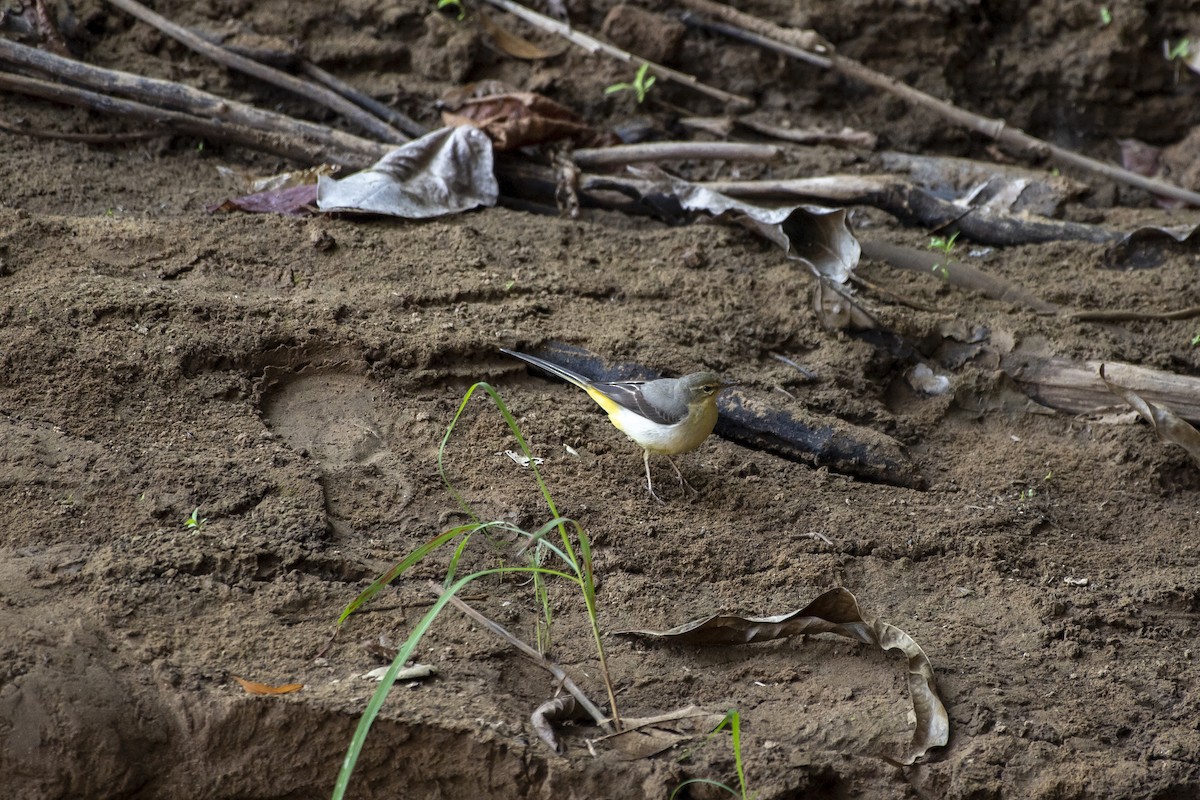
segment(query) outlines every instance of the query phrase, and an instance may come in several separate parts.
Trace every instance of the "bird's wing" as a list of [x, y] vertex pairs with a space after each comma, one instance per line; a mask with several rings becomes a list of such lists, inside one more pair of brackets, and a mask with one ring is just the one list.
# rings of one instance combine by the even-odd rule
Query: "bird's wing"
[[[688, 414], [687, 406], [676, 401], [669, 393], [654, 391], [656, 382], [639, 382], [593, 383], [588, 391], [606, 411], [612, 411], [595, 396], [600, 395], [614, 403], [637, 413], [653, 422], [664, 425], [673, 425], [683, 420]], [[651, 398], [658, 402], [651, 404]]]

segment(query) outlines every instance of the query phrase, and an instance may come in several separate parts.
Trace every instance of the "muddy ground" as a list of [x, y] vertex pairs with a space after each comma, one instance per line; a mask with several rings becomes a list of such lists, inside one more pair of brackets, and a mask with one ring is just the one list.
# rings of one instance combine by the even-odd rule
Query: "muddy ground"
[[[437, 474], [437, 446], [468, 386], [481, 379], [496, 385], [531, 441], [557, 505], [594, 539], [602, 629], [665, 628], [709, 612], [785, 613], [836, 585], [855, 592], [864, 610], [908, 631], [930, 656], [951, 722], [951, 742], [914, 767], [896, 768], [873, 754], [901, 752], [912, 731], [902, 661], [848, 641], [823, 637], [725, 650], [655, 647], [610, 635], [605, 641], [623, 714], [642, 717], [690, 705], [741, 712], [748, 783], [756, 797], [1192, 797], [1200, 780], [1200, 668], [1195, 657], [1200, 474], [1181, 451], [1162, 445], [1144, 424], [1113, 424], [1018, 404], [987, 360], [955, 366], [953, 395], [921, 396], [902, 377], [912, 362], [870, 340], [823, 328], [812, 314], [807, 274], [745, 230], [705, 222], [679, 227], [588, 209], [576, 221], [499, 208], [428, 222], [208, 214], [229, 193], [217, 165], [265, 175], [290, 165], [268, 156], [178, 136], [129, 145], [91, 145], [4, 134], [0, 148], [0, 780], [5, 798], [326, 798], [373, 683], [361, 675], [382, 663], [361, 642], [403, 638], [430, 605], [427, 582], [443, 577], [448, 554], [428, 560], [365, 608], [327, 648], [337, 613], [382, 570], [463, 517]], [[1161, 44], [1200, 32], [1200, 14], [1180, 0], [1154, 4], [1086, 2], [763, 2], [747, 9], [783, 24], [814, 26], [846, 53], [933, 93], [1099, 158], [1115, 161], [1119, 136], [1170, 145], [1200, 122], [1200, 77], [1163, 58]], [[369, 739], [353, 781], [351, 797], [664, 797], [689, 776], [736, 782], [728, 739], [628, 761], [578, 725], [558, 757], [533, 736], [528, 714], [556, 690], [547, 674], [451, 609], [436, 622], [417, 652], [437, 677], [396, 687]], [[299, 42], [316, 62], [433, 126], [435, 97], [463, 81], [496, 78], [549, 94], [600, 126], [670, 125], [669, 104], [703, 116], [722, 111], [700, 95], [661, 84], [646, 107], [602, 89], [629, 76], [625, 67], [575, 50], [532, 65], [500, 56], [475, 29], [420, 3], [158, 3], [157, 10], [196, 28], [238, 27]], [[928, 485], [920, 490], [861, 480], [714, 438], [679, 463], [700, 496], [683, 496], [665, 464], [656, 465], [665, 505], [646, 496], [640, 454], [579, 391], [532, 374], [497, 350], [551, 341], [576, 343], [614, 363], [635, 362], [672, 374], [715, 369], [763, 402], [896, 438]], [[1071, 359], [1114, 359], [1197, 376], [1196, 320], [1088, 323], [1040, 315], [865, 259], [863, 295], [888, 327], [932, 353], [950, 322]], [[987, 158], [1001, 155], [986, 142], [870, 89], [692, 30], [667, 57], [708, 82], [755, 97], [766, 121], [877, 132], [881, 149]], [[1065, 308], [1161, 311], [1200, 305], [1200, 256], [1181, 248], [1152, 270], [1112, 270], [1102, 245], [1061, 243], [993, 249], [970, 260]], [[82, 57], [300, 114], [313, 109], [213, 65], [112, 9], [80, 4]], [[448, 445], [448, 474], [479, 516], [537, 528], [549, 515], [530, 475], [501, 453], [514, 445], [491, 403], [473, 401]], [[877, 170], [873, 151], [790, 145], [784, 166], [676, 165], [688, 177], [799, 176]], [[1159, 211], [1146, 195], [1074, 172], [1093, 188], [1064, 214], [1117, 227], [1199, 222], [1195, 210]], [[553, 655], [598, 702], [605, 698], [579, 595], [554, 585]], [[472, 604], [529, 639], [539, 614], [529, 586], [488, 581], [467, 590]], [[0, 94], [0, 118], [35, 128], [95, 132], [121, 128], [106, 118]], [[859, 236], [925, 248], [930, 235], [868, 208], [852, 212]], [[567, 3], [579, 27], [598, 32], [610, 1]], [[249, 697], [233, 677], [305, 688], [282, 697]], [[466, 561], [492, 567], [498, 556], [481, 542]]]

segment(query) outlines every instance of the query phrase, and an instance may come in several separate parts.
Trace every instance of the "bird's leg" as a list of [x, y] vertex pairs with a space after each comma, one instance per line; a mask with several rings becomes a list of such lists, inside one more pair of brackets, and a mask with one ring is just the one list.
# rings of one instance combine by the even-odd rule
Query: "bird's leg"
[[661, 504], [665, 503], [654, 491], [652, 483], [650, 468], [650, 453], [648, 450], [644, 450], [644, 459], [648, 489], [649, 493], [655, 500]]
[[684, 488], [694, 496], [698, 495], [697, 490], [693, 487], [686, 480], [672, 458], [667, 455], [668, 462], [670, 463], [677, 475], [680, 483], [681, 488]]

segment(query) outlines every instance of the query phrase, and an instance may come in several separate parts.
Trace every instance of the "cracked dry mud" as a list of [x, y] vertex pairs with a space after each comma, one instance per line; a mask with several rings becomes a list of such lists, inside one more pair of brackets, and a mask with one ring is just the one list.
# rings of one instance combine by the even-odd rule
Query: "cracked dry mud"
[[[821, 329], [811, 313], [806, 275], [746, 231], [708, 223], [676, 228], [602, 211], [571, 221], [498, 208], [425, 223], [207, 215], [204, 207], [227, 196], [217, 164], [270, 174], [279, 161], [182, 137], [104, 148], [4, 134], [0, 155], [0, 687], [0, 785], [4, 798], [326, 798], [372, 684], [360, 676], [380, 663], [361, 643], [402, 637], [427, 608], [445, 557], [424, 564], [356, 616], [322, 657], [338, 612], [376, 575], [462, 516], [437, 475], [437, 447], [467, 387], [479, 379], [496, 385], [528, 435], [558, 506], [593, 536], [603, 629], [666, 628], [707, 613], [783, 614], [835, 585], [853, 590], [865, 610], [909, 632], [930, 656], [952, 721], [952, 741], [919, 766], [900, 770], [868, 754], [901, 750], [911, 731], [899, 660], [846, 641], [817, 638], [721, 651], [606, 641], [624, 714], [651, 715], [689, 705], [741, 711], [749, 788], [759, 797], [1184, 798], [1200, 791], [1200, 667], [1195, 656], [1200, 479], [1194, 465], [1143, 427], [977, 404], [1003, 388], [986, 366], [956, 372], [957, 398], [916, 396], [901, 377], [908, 364], [865, 340]], [[850, 55], [964, 105], [1102, 158], [1115, 158], [1117, 136], [1175, 142], [1200, 121], [1199, 78], [1161, 61], [1158, 41], [1197, 30], [1198, 14], [1186, 3], [1114, 4], [1106, 27], [1091, 2], [828, 3], [755, 2], [748, 10], [782, 22], [813, 25]], [[687, 776], [735, 780], [727, 740], [635, 762], [603, 749], [589, 755], [584, 725], [567, 732], [567, 756], [554, 756], [532, 734], [527, 715], [555, 691], [548, 675], [455, 613], [443, 615], [418, 650], [438, 676], [394, 691], [368, 741], [352, 785], [352, 797], [664, 797]], [[646, 498], [639, 454], [579, 391], [541, 379], [497, 351], [552, 340], [673, 374], [716, 369], [758, 400], [878, 431], [902, 443], [929, 485], [924, 491], [861, 481], [713, 439], [679, 463], [701, 496], [689, 501], [664, 480], [665, 506]], [[319, 65], [386, 97], [402, 85], [401, 108], [433, 124], [431, 100], [458, 81], [497, 77], [567, 102], [596, 125], [622, 125], [643, 112], [603, 87], [629, 77], [622, 66], [574, 51], [537, 65], [504, 60], [473, 31], [420, 3], [159, 3], [156, 10], [197, 28], [235, 23], [302, 42]], [[931, 312], [867, 292], [888, 328], [931, 348], [953, 318], [1074, 358], [1118, 359], [1191, 375], [1200, 373], [1195, 321], [1083, 324], [1042, 317], [867, 260], [859, 274]], [[875, 130], [891, 149], [987, 157], [986, 143], [865, 90], [741, 46], [688, 31], [675, 63], [728, 90], [756, 95], [773, 121]], [[1197, 254], [1177, 251], [1155, 270], [1108, 271], [1100, 246], [1066, 243], [995, 250], [973, 262], [1066, 307], [1161, 310], [1200, 305]], [[481, 398], [463, 416], [447, 450], [449, 476], [480, 516], [537, 528], [548, 516], [530, 476], [501, 453], [514, 446], [499, 415]], [[82, 3], [90, 61], [179, 80], [269, 107], [301, 105], [207, 63], [105, 7]], [[597, 701], [604, 696], [579, 599], [555, 586], [553, 655]], [[1159, 212], [1140, 194], [1103, 183], [1069, 215], [1116, 226], [1197, 221], [1195, 211]], [[471, 589], [472, 604], [529, 639], [539, 612], [528, 586], [490, 581]], [[50, 129], [106, 130], [104, 119], [0, 94], [0, 117]], [[870, 171], [869, 154], [824, 147], [793, 149], [777, 176]], [[862, 208], [853, 213], [859, 234], [924, 248], [929, 235]], [[248, 697], [232, 676], [305, 688], [283, 697]], [[659, 84], [660, 97], [704, 115], [721, 111], [683, 90]], [[569, 4], [595, 32], [611, 3]], [[732, 175], [735, 165], [691, 165], [691, 177]], [[770, 355], [780, 352], [813, 372], [813, 381]], [[208, 522], [198, 531], [182, 524], [195, 507]], [[495, 563], [483, 546], [468, 567]]]

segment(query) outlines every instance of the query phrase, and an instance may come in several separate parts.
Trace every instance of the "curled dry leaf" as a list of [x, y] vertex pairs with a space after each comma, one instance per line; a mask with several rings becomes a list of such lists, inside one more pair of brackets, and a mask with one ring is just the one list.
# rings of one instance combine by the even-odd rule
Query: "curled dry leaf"
[[1109, 380], [1105, 373], [1105, 364], [1099, 367], [1099, 375], [1109, 390], [1135, 409], [1142, 418], [1152, 426], [1161, 440], [1178, 446], [1184, 449], [1199, 466], [1200, 464], [1200, 432], [1177, 414], [1166, 407], [1148, 402], [1135, 392]]
[[555, 723], [573, 720], [580, 716], [577, 701], [571, 694], [567, 694], [541, 704], [531, 715], [531, 723], [535, 732], [541, 740], [557, 754], [562, 755], [565, 751], [565, 746], [558, 738], [554, 728]]
[[650, 183], [645, 192], [664, 194], [676, 201], [687, 211], [700, 211], [716, 216], [729, 213], [745, 226], [780, 246], [788, 257], [804, 264], [815, 274], [839, 283], [845, 283], [861, 257], [861, 246], [847, 226], [845, 210], [806, 205], [799, 206], [771, 207], [739, 200], [711, 189], [676, 178], [657, 168], [640, 167], [629, 170]]
[[904, 631], [881, 620], [865, 621], [853, 594], [842, 587], [823, 593], [803, 609], [779, 616], [747, 618], [728, 615], [717, 615], [689, 622], [667, 631], [627, 631], [620, 634], [687, 644], [709, 646], [743, 644], [804, 634], [831, 633], [876, 646], [883, 650], [899, 649], [907, 658], [908, 682], [916, 720], [914, 735], [907, 753], [898, 759], [887, 759], [910, 765], [933, 748], [943, 746], [948, 742], [949, 722], [945, 708], [937, 692], [931, 663], [919, 645]]
[[303, 688], [303, 684], [295, 683], [273, 686], [257, 682], [246, 680], [236, 676], [232, 676], [240, 684], [247, 693], [255, 695], [276, 695], [292, 693], [298, 691]]
[[592, 128], [571, 110], [539, 94], [514, 91], [477, 96], [479, 91], [467, 91], [468, 86], [443, 99], [443, 120], [447, 125], [474, 126], [487, 134], [498, 151], [508, 151], [531, 145], [563, 140], [569, 140], [579, 147], [602, 147], [616, 144], [620, 141], [614, 134]]
[[493, 206], [498, 198], [499, 188], [494, 174], [492, 144], [486, 135], [470, 126], [440, 129], [391, 151], [370, 168], [342, 179], [320, 176], [317, 190], [317, 206], [323, 211], [375, 213], [414, 219], [422, 219], [462, 212], [478, 206]]

